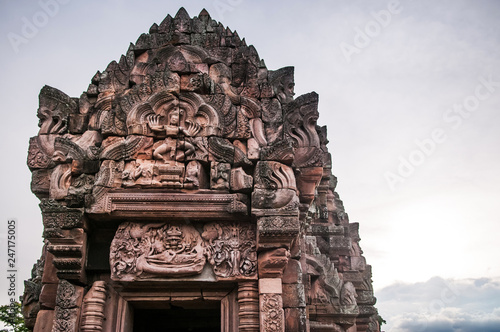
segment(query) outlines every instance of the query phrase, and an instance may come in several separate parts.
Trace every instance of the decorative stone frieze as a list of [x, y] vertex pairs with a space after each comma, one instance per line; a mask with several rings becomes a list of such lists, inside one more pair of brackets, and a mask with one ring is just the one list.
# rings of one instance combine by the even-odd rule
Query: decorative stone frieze
[[111, 278], [118, 281], [129, 281], [160, 278], [193, 276], [201, 274], [207, 262], [211, 265], [214, 273], [219, 279], [236, 279], [255, 278], [257, 270], [256, 235], [254, 225], [247, 223], [209, 223], [204, 225], [201, 233], [194, 226], [176, 222], [170, 223], [149, 223], [145, 224], [128, 222], [120, 225], [111, 244], [110, 256]]

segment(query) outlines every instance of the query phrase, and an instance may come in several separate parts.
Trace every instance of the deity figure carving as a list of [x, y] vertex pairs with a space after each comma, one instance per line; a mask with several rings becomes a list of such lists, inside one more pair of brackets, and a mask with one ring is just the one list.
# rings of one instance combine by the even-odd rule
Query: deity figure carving
[[211, 172], [211, 189], [222, 190], [228, 190], [230, 187], [229, 183], [230, 179], [230, 175], [231, 167], [229, 163], [213, 162]]
[[[188, 120], [184, 120], [188, 127], [184, 128], [180, 122], [181, 111], [177, 108], [169, 113], [169, 120], [167, 125], [160, 125], [160, 115], [150, 115], [148, 118], [148, 122], [151, 129], [156, 132], [164, 133], [167, 137], [162, 144], [155, 149], [153, 153], [154, 158], [160, 160], [164, 160], [165, 164], [171, 161], [183, 161], [195, 152], [195, 146], [187, 140], [182, 138], [184, 136], [188, 137], [195, 136], [201, 128], [197, 123], [191, 122]], [[178, 137], [177, 139], [173, 137]]]
[[144, 278], [167, 277], [179, 277], [200, 274], [206, 261], [204, 254], [203, 242], [197, 230], [192, 226], [173, 223], [163, 224], [147, 224], [131, 223], [127, 222], [119, 226], [111, 245], [110, 261], [112, 272], [112, 279], [116, 280], [129, 281]]
[[207, 260], [212, 266], [215, 275], [219, 278], [237, 278], [250, 279], [256, 276], [257, 266], [256, 237], [255, 226], [247, 223], [211, 223], [205, 224], [201, 235], [194, 226], [177, 223], [157, 223], [145, 224], [126, 222], [119, 226], [111, 245], [110, 262], [113, 280], [128, 281], [153, 278], [194, 276], [201, 273]]

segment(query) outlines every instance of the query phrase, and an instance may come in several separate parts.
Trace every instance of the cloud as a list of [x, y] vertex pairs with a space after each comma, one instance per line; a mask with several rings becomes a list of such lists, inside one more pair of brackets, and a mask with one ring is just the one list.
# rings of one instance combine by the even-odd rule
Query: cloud
[[500, 278], [457, 279], [445, 279], [438, 277], [433, 277], [427, 281], [412, 284], [404, 283], [397, 283], [384, 288], [376, 293], [378, 300], [377, 306], [381, 315], [388, 323], [384, 331], [413, 332], [445, 332], [500, 331]]

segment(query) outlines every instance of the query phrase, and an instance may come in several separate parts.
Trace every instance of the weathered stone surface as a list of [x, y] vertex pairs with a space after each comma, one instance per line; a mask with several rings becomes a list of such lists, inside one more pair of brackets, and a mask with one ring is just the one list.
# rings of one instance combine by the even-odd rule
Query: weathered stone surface
[[[180, 302], [221, 301], [223, 330], [259, 331], [377, 331], [375, 301], [371, 284], [371, 269], [362, 255], [358, 225], [350, 222], [335, 188], [337, 179], [331, 174], [332, 164], [326, 129], [317, 125], [319, 96], [314, 92], [294, 98], [294, 67], [269, 70], [253, 46], [249, 46], [237, 33], [217, 22], [205, 10], [192, 19], [183, 8], [174, 17], [168, 16], [139, 37], [120, 58], [92, 76], [87, 90], [78, 98], [72, 98], [57, 89], [46, 86], [40, 91], [38, 112], [40, 131], [30, 142], [27, 164], [32, 172], [32, 191], [41, 201], [46, 249], [43, 254], [45, 271], [26, 282], [25, 313], [29, 325], [39, 331], [118, 331], [132, 328], [131, 307], [177, 306]], [[109, 262], [98, 257], [86, 258], [87, 253], [109, 256]], [[88, 290], [82, 310], [83, 289]], [[41, 307], [40, 315], [35, 324], [35, 315]]]
[[42, 287], [39, 300], [41, 308], [45, 309], [49, 309], [53, 310], [55, 308], [58, 283], [54, 284], [50, 283], [52, 284], [44, 284]]
[[231, 169], [231, 179], [230, 183], [231, 187], [231, 190], [235, 192], [249, 192], [252, 190], [253, 186], [253, 179], [251, 175], [246, 174], [242, 167], [238, 167], [240, 168]]
[[48, 332], [52, 331], [53, 322], [54, 318], [54, 311], [52, 310], [41, 310], [38, 314], [36, 319], [36, 323], [34, 327], [33, 332]]
[[45, 284], [56, 284], [60, 281], [59, 280], [56, 275], [56, 271], [57, 271], [53, 264], [53, 260], [54, 256], [50, 252], [46, 252], [45, 255], [45, 262], [43, 270], [42, 283]]
[[306, 308], [305, 293], [304, 288], [302, 282], [297, 284], [282, 284], [283, 292], [282, 296], [283, 300], [283, 308]]
[[47, 169], [37, 169], [32, 171], [31, 191], [40, 199], [49, 197], [50, 183], [50, 176], [51, 170]]
[[305, 308], [284, 308], [285, 322], [285, 331], [298, 332], [307, 331], [307, 316]]
[[284, 270], [282, 280], [283, 283], [286, 284], [298, 283], [302, 281], [302, 269], [299, 261], [295, 259], [289, 259], [287, 265]]
[[283, 248], [276, 249], [260, 253], [258, 261], [259, 274], [260, 278], [281, 278], [283, 274], [283, 271], [289, 259], [290, 255], [289, 251]]
[[[25, 324], [28, 328], [33, 328], [35, 324], [36, 318], [38, 313], [41, 308], [40, 300], [42, 285], [42, 277], [44, 266], [44, 259], [42, 255], [42, 259], [38, 260], [34, 265], [32, 271], [30, 280], [24, 280], [24, 291], [22, 297], [22, 314], [24, 318]], [[46, 248], [45, 246], [42, 253], [46, 253]]]

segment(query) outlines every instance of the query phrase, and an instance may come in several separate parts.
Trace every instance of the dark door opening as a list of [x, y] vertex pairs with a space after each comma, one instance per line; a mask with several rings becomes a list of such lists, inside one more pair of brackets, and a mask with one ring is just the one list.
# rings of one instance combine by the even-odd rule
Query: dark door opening
[[205, 306], [202, 304], [197, 305], [196, 308], [184, 308], [180, 306], [171, 305], [169, 309], [144, 309], [134, 308], [134, 323], [133, 331], [136, 332], [221, 332], [221, 312], [220, 301], [216, 307], [212, 304]]

